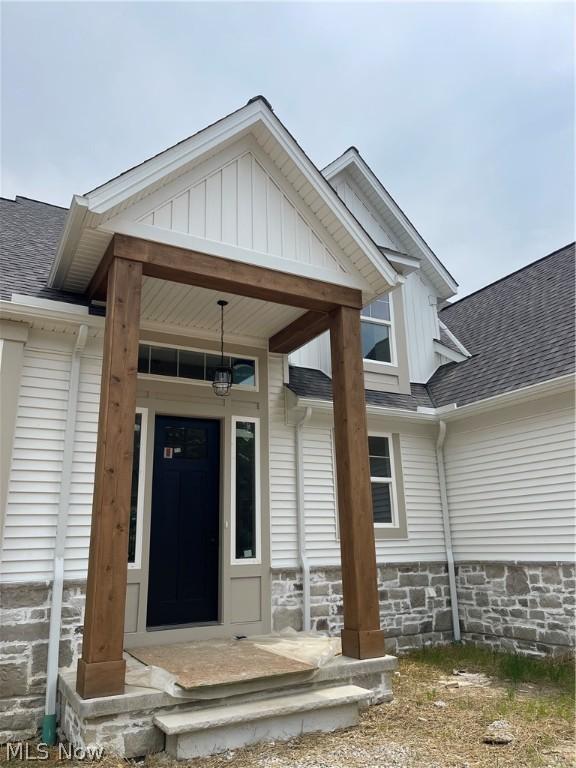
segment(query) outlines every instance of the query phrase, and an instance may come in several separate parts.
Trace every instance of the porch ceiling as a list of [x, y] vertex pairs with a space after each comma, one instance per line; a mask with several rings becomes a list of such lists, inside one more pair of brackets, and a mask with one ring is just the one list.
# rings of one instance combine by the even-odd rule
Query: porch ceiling
[[143, 283], [141, 319], [148, 327], [152, 325], [165, 326], [165, 330], [176, 329], [187, 329], [193, 334], [195, 329], [203, 335], [218, 337], [220, 330], [220, 309], [216, 303], [218, 299], [226, 299], [229, 303], [225, 311], [225, 340], [236, 340], [243, 343], [265, 346], [269, 338], [299, 317], [305, 314], [305, 310], [228, 293], [171, 282], [150, 277], [144, 277]]

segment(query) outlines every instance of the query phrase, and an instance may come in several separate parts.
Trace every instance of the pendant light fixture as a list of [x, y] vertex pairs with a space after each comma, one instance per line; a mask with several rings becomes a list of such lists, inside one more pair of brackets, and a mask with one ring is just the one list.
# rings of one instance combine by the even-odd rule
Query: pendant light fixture
[[216, 368], [214, 373], [213, 388], [214, 393], [220, 397], [224, 397], [229, 394], [232, 386], [232, 371], [231, 367], [225, 365], [224, 356], [224, 308], [229, 303], [223, 299], [216, 302], [221, 309], [221, 356], [220, 365]]

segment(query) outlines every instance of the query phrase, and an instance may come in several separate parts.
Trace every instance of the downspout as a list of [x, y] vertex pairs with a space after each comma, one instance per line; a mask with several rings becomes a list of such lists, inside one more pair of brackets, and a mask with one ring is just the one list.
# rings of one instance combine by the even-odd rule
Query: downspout
[[298, 542], [298, 555], [303, 577], [303, 631], [309, 631], [311, 627], [310, 594], [310, 566], [306, 552], [305, 511], [304, 477], [303, 466], [303, 446], [302, 433], [304, 425], [310, 420], [312, 413], [312, 407], [307, 407], [302, 417], [295, 425], [296, 459], [297, 510]]
[[50, 746], [56, 744], [56, 702], [59, 661], [59, 652], [64, 574], [64, 562], [69, 509], [74, 442], [80, 373], [81, 354], [85, 346], [89, 327], [83, 324], [79, 326], [71, 363], [66, 425], [62, 465], [60, 498], [54, 550], [54, 570], [51, 601], [49, 635], [47, 661], [47, 674], [45, 712], [42, 725], [42, 741]]
[[452, 614], [453, 633], [455, 642], [460, 642], [461, 638], [459, 621], [458, 602], [452, 541], [446, 485], [445, 467], [444, 458], [444, 445], [446, 434], [446, 422], [440, 419], [436, 447], [436, 453], [439, 481], [446, 553]]

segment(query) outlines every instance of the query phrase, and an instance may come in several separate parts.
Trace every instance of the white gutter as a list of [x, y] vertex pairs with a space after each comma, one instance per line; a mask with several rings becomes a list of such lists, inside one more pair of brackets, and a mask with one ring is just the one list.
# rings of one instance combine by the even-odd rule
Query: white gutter
[[446, 484], [444, 457], [444, 445], [446, 434], [446, 422], [440, 419], [436, 447], [436, 455], [439, 479], [442, 514], [443, 518], [444, 535], [451, 604], [454, 641], [459, 642], [461, 638], [459, 621], [458, 602], [455, 574], [455, 570], [450, 523]]
[[42, 730], [42, 738], [45, 743], [53, 745], [56, 740], [56, 702], [60, 639], [65, 549], [69, 510], [74, 441], [80, 374], [80, 358], [87, 341], [88, 327], [85, 323], [79, 326], [71, 363], [64, 448], [63, 454], [59, 508], [54, 550], [54, 573], [52, 589], [48, 651], [45, 714]]
[[298, 551], [299, 562], [302, 570], [303, 586], [303, 629], [308, 632], [311, 628], [310, 591], [310, 566], [306, 551], [305, 510], [304, 478], [303, 463], [303, 447], [302, 432], [305, 425], [310, 420], [312, 413], [312, 407], [307, 407], [302, 417], [295, 426], [297, 505]]

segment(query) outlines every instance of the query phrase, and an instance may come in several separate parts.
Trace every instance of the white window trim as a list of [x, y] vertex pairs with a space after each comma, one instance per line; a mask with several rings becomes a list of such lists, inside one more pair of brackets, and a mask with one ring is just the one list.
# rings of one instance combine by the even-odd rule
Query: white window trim
[[128, 563], [128, 569], [139, 570], [142, 566], [142, 549], [144, 509], [146, 474], [146, 461], [147, 439], [149, 412], [147, 408], [138, 407], [134, 410], [136, 414], [141, 414], [141, 425], [138, 480], [137, 506], [136, 515], [136, 529], [135, 558], [133, 563]]
[[[260, 565], [262, 561], [261, 550], [261, 491], [260, 468], [260, 421], [259, 417], [241, 416], [232, 416], [231, 423], [231, 488], [230, 559], [231, 565]], [[236, 548], [236, 425], [243, 422], [255, 423], [255, 501], [256, 555], [252, 558], [236, 558], [235, 554]]]
[[361, 313], [361, 322], [369, 322], [378, 325], [384, 325], [390, 328], [389, 340], [390, 344], [390, 352], [391, 360], [388, 362], [364, 358], [364, 363], [373, 364], [379, 367], [397, 367], [395, 336], [394, 332], [395, 324], [393, 301], [392, 295], [388, 294], [390, 313], [390, 320], [383, 320], [366, 316]]
[[[185, 383], [196, 386], [212, 387], [212, 382], [204, 380], [185, 377], [170, 376], [159, 374], [149, 374], [138, 372], [137, 376], [145, 380], [162, 381]], [[240, 359], [250, 360], [254, 362], [255, 366], [254, 373], [255, 385], [236, 384], [232, 387], [238, 387], [240, 391], [255, 392], [259, 392], [259, 363], [258, 358], [251, 355], [247, 355], [232, 351], [225, 351], [225, 357], [236, 357]], [[167, 348], [193, 352], [197, 352], [208, 355], [220, 356], [220, 351], [212, 349], [201, 348], [150, 341], [141, 338], [138, 344], [159, 348]]]
[[374, 522], [374, 527], [381, 529], [393, 529], [399, 527], [398, 508], [396, 492], [395, 475], [395, 461], [392, 434], [385, 432], [369, 431], [369, 437], [378, 437], [387, 438], [390, 456], [390, 468], [391, 474], [390, 478], [374, 477], [370, 476], [370, 482], [390, 484], [391, 490], [392, 519], [390, 523], [380, 523]]

